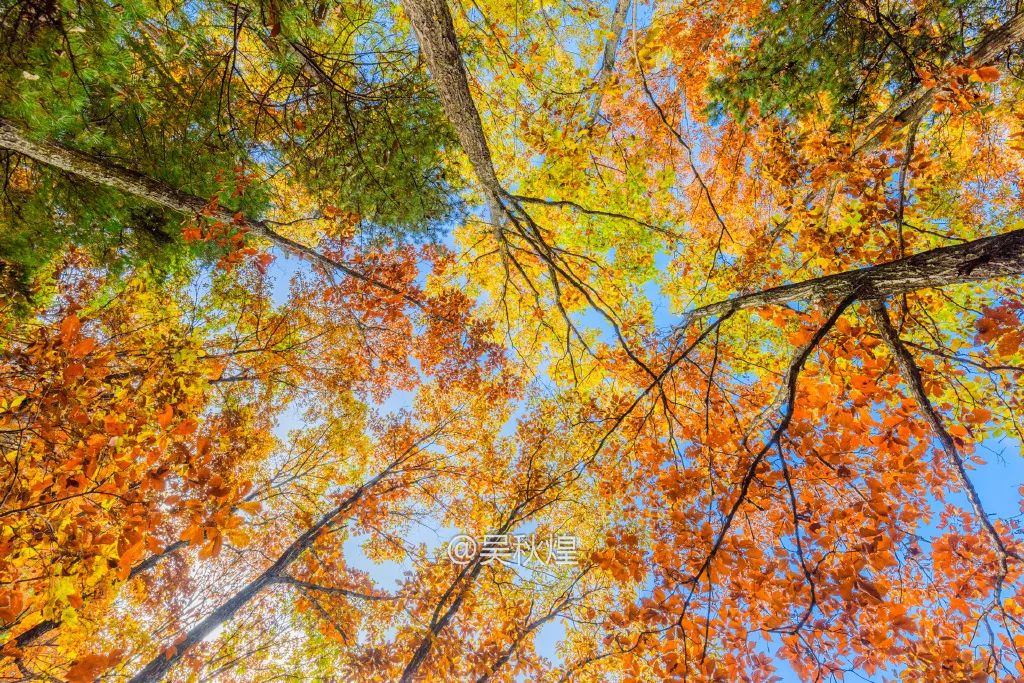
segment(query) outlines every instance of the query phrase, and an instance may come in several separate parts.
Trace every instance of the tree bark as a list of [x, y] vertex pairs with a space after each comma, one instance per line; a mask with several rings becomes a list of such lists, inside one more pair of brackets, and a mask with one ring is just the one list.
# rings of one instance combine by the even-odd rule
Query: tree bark
[[480, 117], [469, 89], [468, 78], [449, 9], [446, 0], [403, 0], [401, 4], [416, 34], [434, 84], [438, 91], [444, 111], [449, 119], [481, 185], [492, 215], [492, 221], [507, 221], [509, 216], [502, 200], [506, 193], [497, 177]]
[[626, 18], [630, 5], [630, 0], [617, 0], [613, 14], [610, 30], [612, 35], [605, 42], [601, 64], [593, 86], [595, 90], [588, 116], [586, 127], [589, 128], [595, 125], [599, 117], [605, 88], [613, 73], [618, 49], [624, 29]]
[[39, 623], [17, 636], [14, 641], [17, 648], [21, 649], [29, 645], [38, 638], [56, 628], [60, 626], [60, 622], [55, 620], [47, 619]]
[[[19, 649], [31, 645], [36, 639], [57, 628], [62, 624], [59, 620], [46, 619], [15, 637], [15, 644]], [[162, 551], [151, 556], [131, 569], [129, 576], [130, 580], [151, 569], [167, 557], [188, 544], [183, 541], [176, 541], [168, 546]]]
[[469, 573], [462, 578], [465, 583], [457, 596], [441, 618], [435, 621], [429, 628], [427, 633], [421, 640], [402, 673], [399, 683], [412, 683], [429, 655], [436, 638], [444, 629], [459, 611], [469, 589], [473, 584], [483, 567], [478, 557]]
[[999, 566], [996, 591], [1000, 590], [1008, 572], [1008, 560], [1011, 554], [985, 509], [979, 494], [970, 478], [964, 458], [941, 416], [928, 397], [921, 371], [915, 360], [900, 338], [890, 319], [884, 303], [880, 299], [871, 303], [871, 313], [879, 332], [895, 361], [901, 376], [950, 462], [968, 499], [977, 520], [991, 540]]
[[131, 569], [128, 580], [133, 579], [152, 568], [168, 557], [184, 547], [188, 546], [188, 542], [179, 540], [172, 543], [166, 547], [163, 551], [153, 554]]
[[[858, 298], [882, 297], [928, 287], [938, 287], [1021, 274], [1024, 255], [1024, 230], [978, 240], [962, 245], [937, 249], [881, 265], [775, 288], [718, 302], [695, 310], [695, 315], [720, 315], [726, 311], [778, 304], [829, 296], [842, 297], [859, 288]], [[500, 205], [506, 194], [497, 178], [480, 119], [468, 86], [468, 80], [446, 0], [403, 0], [403, 6], [415, 30], [446, 113], [453, 125], [490, 202]], [[974, 63], [980, 65], [990, 62], [1011, 45], [1024, 38], [1024, 14], [1019, 14], [984, 37], [970, 55]], [[893, 115], [872, 125], [873, 132], [865, 144], [875, 144], [878, 130], [892, 119], [903, 126], [929, 105], [935, 93], [925, 88], [920, 88], [903, 100], [911, 103], [901, 110], [895, 106]]]
[[688, 316], [722, 315], [726, 312], [831, 297], [837, 298], [856, 292], [859, 300], [883, 298], [920, 289], [950, 286], [1024, 274], [1024, 228], [1000, 235], [983, 238], [962, 244], [934, 249], [882, 264], [777, 287], [712, 303], [689, 312]]

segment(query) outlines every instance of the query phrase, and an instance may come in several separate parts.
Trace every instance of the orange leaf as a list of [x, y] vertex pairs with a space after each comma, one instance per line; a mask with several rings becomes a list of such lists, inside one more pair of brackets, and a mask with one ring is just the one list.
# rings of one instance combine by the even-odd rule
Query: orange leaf
[[1001, 75], [999, 70], [992, 66], [985, 66], [977, 69], [975, 73], [980, 80], [984, 82], [993, 82], [998, 80]]
[[188, 419], [181, 422], [173, 431], [174, 435], [186, 436], [190, 435], [197, 429], [198, 425], [196, 421], [192, 419]]
[[23, 594], [19, 591], [6, 591], [0, 593], [0, 621], [7, 622], [12, 622], [17, 618], [23, 607]]
[[249, 544], [249, 538], [244, 532], [238, 529], [227, 529], [225, 534], [232, 545], [238, 548], [246, 548]]
[[182, 533], [180, 538], [182, 541], [186, 541], [190, 543], [197, 543], [203, 540], [204, 536], [202, 527], [198, 525], [191, 525]]
[[80, 328], [80, 321], [76, 315], [72, 314], [63, 320], [60, 327], [60, 335], [62, 343], [66, 346], [71, 344], [78, 335]]
[[126, 425], [123, 423], [116, 417], [112, 415], [107, 415], [104, 419], [104, 429], [105, 433], [111, 436], [122, 436], [126, 431]]
[[197, 227], [190, 227], [183, 229], [182, 234], [183, 239], [187, 242], [197, 241], [202, 239], [202, 231]]
[[69, 669], [66, 674], [66, 679], [68, 683], [91, 683], [95, 680], [108, 668], [120, 658], [116, 658], [111, 662], [111, 658], [105, 655], [86, 655], [76, 660]]
[[96, 340], [90, 337], [86, 337], [76, 344], [71, 351], [71, 355], [74, 357], [83, 357], [93, 350], [96, 344]]
[[161, 427], [166, 429], [169, 425], [174, 415], [174, 408], [168, 403], [161, 412], [157, 414], [157, 420], [160, 426]]
[[261, 274], [265, 274], [268, 266], [274, 259], [274, 255], [265, 252], [258, 255], [255, 259], [254, 263], [257, 269]]
[[807, 343], [810, 340], [814, 333], [813, 329], [805, 328], [801, 328], [788, 335], [788, 339], [791, 344], [796, 347], [800, 347]]
[[259, 513], [261, 510], [261, 503], [257, 501], [248, 501], [246, 502], [239, 503], [238, 508], [242, 510], [251, 514]]
[[223, 537], [218, 534], [218, 535], [206, 543], [206, 544], [199, 553], [199, 559], [209, 559], [219, 555], [223, 541]]
[[119, 571], [118, 573], [122, 580], [127, 578], [133, 565], [140, 559], [145, 549], [144, 541], [140, 540], [127, 548], [121, 555], [118, 562]]
[[997, 344], [997, 351], [1000, 356], [1004, 358], [1009, 357], [1016, 354], [1024, 340], [1019, 332], [1008, 332], [1002, 336]]
[[69, 382], [84, 375], [84, 366], [80, 363], [71, 363], [63, 370], [63, 379], [65, 383]]
[[987, 422], [991, 419], [992, 415], [991, 411], [982, 407], [977, 407], [965, 416], [966, 420], [976, 424], [982, 424]]

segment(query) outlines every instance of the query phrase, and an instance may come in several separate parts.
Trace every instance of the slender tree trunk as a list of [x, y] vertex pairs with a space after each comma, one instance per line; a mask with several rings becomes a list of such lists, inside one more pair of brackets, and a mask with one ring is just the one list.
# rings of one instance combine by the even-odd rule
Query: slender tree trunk
[[455, 599], [440, 619], [430, 627], [427, 634], [422, 638], [405, 668], [400, 679], [400, 683], [412, 683], [431, 652], [435, 639], [459, 611], [469, 589], [482, 569], [483, 566], [478, 560], [468, 575], [464, 578], [465, 584]]
[[46, 619], [20, 634], [15, 639], [15, 646], [20, 649], [30, 645], [38, 638], [53, 630], [60, 626], [60, 622], [52, 619]]
[[[858, 298], [883, 297], [929, 287], [939, 287], [1020, 274], [1024, 269], [1024, 231], [1015, 231], [1001, 236], [980, 239], [961, 245], [936, 249], [885, 264], [780, 287], [715, 303], [695, 310], [698, 315], [719, 315], [727, 311], [833, 296], [842, 297], [859, 288]], [[479, 116], [469, 90], [467, 77], [446, 0], [403, 0], [403, 6], [413, 25], [448, 117], [455, 127], [461, 142], [486, 193], [499, 203], [505, 194], [497, 178]], [[989, 62], [1024, 36], [1024, 17], [1022, 13], [982, 39], [972, 54], [976, 64]], [[893, 118], [902, 124], [912, 119], [898, 112]], [[926, 97], [923, 89], [916, 97]], [[912, 104], [906, 111], [920, 105]]]
[[[128, 194], [151, 202], [185, 215], [197, 215], [207, 211], [209, 202], [201, 198], [178, 190], [165, 183], [85, 153], [54, 142], [36, 142], [30, 139], [26, 133], [11, 122], [0, 119], [0, 146], [25, 155], [39, 162], [66, 172], [97, 184], [117, 189]], [[271, 231], [261, 222], [244, 217], [243, 224], [255, 233], [275, 241]], [[234, 214], [226, 209], [221, 208], [209, 214], [211, 218], [230, 223], [236, 221]]]
[[313, 544], [320, 532], [341, 514], [351, 508], [373, 487], [386, 477], [397, 466], [397, 462], [357, 489], [347, 498], [323, 516], [312, 526], [295, 539], [271, 566], [247, 584], [186, 633], [183, 639], [171, 650], [165, 653], [159, 653], [131, 679], [129, 683], [156, 683], [162, 680], [176, 663], [194, 646], [212, 633], [220, 626], [231, 619], [246, 605], [267, 587], [280, 581], [291, 564], [307, 549]]
[[617, 0], [613, 14], [610, 30], [612, 35], [606, 40], [603, 51], [601, 64], [593, 85], [594, 93], [591, 103], [586, 126], [588, 128], [594, 126], [600, 114], [604, 91], [613, 73], [618, 50], [624, 30], [626, 18], [630, 5], [630, 0]]
[[469, 89], [468, 78], [449, 9], [446, 0], [403, 0], [401, 4], [412, 25], [447, 117], [451, 123], [482, 187], [494, 221], [502, 222], [509, 218], [503, 203], [505, 192], [497, 177], [480, 117]]
[[[15, 637], [15, 644], [19, 649], [29, 646], [37, 639], [60, 626], [61, 622], [57, 620], [46, 619]], [[155, 554], [133, 567], [129, 575], [129, 580], [134, 578], [154, 567], [164, 559], [178, 550], [186, 546], [188, 542], [178, 541], [171, 544], [161, 552]]]

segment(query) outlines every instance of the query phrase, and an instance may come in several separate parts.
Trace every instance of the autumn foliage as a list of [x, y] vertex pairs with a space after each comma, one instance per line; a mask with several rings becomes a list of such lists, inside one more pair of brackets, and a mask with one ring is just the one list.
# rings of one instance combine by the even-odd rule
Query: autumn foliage
[[[1024, 112], [1021, 80], [1024, 15], [1015, 4], [962, 1], [573, 3], [527, 7], [507, 2], [132, 2], [11, 2], [0, 13], [0, 681], [637, 681], [1024, 681], [1024, 539], [1019, 462], [1024, 415]], [[516, 542], [517, 558], [451, 554], [455, 536]]]

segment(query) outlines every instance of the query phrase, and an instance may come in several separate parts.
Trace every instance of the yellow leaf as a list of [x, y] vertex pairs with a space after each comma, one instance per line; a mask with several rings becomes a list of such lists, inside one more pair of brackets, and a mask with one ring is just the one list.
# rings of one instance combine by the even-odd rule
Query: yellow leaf
[[248, 536], [242, 531], [238, 529], [229, 529], [225, 531], [225, 535], [234, 547], [243, 548], [248, 546], [249, 542]]

